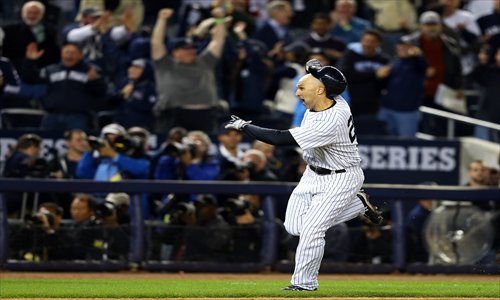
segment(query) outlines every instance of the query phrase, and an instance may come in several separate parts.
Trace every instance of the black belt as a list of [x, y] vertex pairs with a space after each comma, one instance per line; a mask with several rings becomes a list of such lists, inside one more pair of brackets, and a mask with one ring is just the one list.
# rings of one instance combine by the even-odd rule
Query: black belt
[[315, 166], [309, 165], [309, 168], [317, 174], [320, 175], [329, 175], [333, 173], [345, 173], [346, 171], [345, 169], [333, 170], [326, 169], [321, 167], [317, 167]]

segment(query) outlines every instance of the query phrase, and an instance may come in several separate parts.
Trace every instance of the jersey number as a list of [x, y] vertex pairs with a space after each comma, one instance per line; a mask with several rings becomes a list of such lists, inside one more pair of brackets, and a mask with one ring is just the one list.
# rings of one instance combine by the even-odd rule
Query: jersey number
[[356, 135], [354, 131], [353, 117], [352, 114], [348, 120], [348, 124], [347, 124], [349, 128], [349, 137], [351, 142], [353, 143], [356, 139]]

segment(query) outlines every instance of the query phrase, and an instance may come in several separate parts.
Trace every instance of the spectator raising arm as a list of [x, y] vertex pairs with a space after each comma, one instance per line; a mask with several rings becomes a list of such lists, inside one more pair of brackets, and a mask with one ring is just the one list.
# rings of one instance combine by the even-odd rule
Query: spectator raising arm
[[151, 44], [151, 58], [154, 60], [158, 60], [163, 57], [167, 54], [167, 50], [164, 41], [166, 28], [168, 19], [174, 14], [174, 10], [167, 8], [160, 10], [152, 33]]
[[212, 11], [212, 15], [216, 18], [215, 22], [216, 26], [212, 30], [212, 38], [211, 42], [207, 46], [208, 51], [217, 58], [221, 57], [224, 46], [226, 36], [227, 32], [226, 25], [226, 20], [224, 17], [224, 11], [220, 8], [216, 8]]

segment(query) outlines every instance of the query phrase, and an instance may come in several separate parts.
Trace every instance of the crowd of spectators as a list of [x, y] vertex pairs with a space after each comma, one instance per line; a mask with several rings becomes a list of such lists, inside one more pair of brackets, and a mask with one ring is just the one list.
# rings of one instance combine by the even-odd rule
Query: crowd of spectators
[[[0, 107], [31, 107], [43, 109], [44, 115], [40, 127], [49, 130], [90, 129], [98, 130], [108, 123], [116, 122], [128, 127], [139, 126], [163, 135], [176, 125], [191, 130], [201, 130], [210, 135], [215, 134], [222, 118], [231, 112], [250, 118], [278, 119], [282, 127], [293, 126], [292, 117], [302, 109], [293, 93], [295, 81], [302, 75], [304, 62], [313, 55], [321, 58], [324, 63], [338, 66], [345, 73], [350, 88], [344, 95], [349, 101], [355, 118], [359, 124], [368, 118], [382, 120], [380, 134], [413, 137], [418, 129], [440, 136], [444, 130], [438, 120], [428, 117], [422, 122], [418, 109], [421, 104], [447, 110], [446, 106], [435, 100], [436, 92], [444, 86], [451, 88], [456, 98], [467, 101], [469, 116], [498, 123], [498, 100], [498, 91], [494, 83], [498, 73], [499, 23], [500, 4], [498, 0], [436, 0], [416, 1], [404, 0], [397, 4], [382, 0], [290, 1], [240, 0], [144, 1], [136, 0], [98, 1], [82, 0], [78, 1], [29, 1], [20, 6], [12, 1], [3, 1], [0, 41], [2, 46]], [[479, 127], [475, 135], [489, 139], [495, 138], [491, 132]], [[466, 97], [465, 91], [480, 88], [479, 98]], [[8, 13], [8, 8], [19, 11], [19, 18]]]
[[[11, 1], [2, 1], [0, 12], [5, 17], [0, 29], [0, 108], [25, 107], [42, 109], [44, 113], [39, 129], [63, 132], [67, 150], [65, 154], [53, 153], [51, 159], [41, 159], [41, 138], [34, 133], [21, 136], [9, 155], [3, 170], [3, 177], [45, 177], [118, 181], [128, 179], [226, 180], [249, 181], [298, 181], [305, 167], [299, 150], [292, 148], [275, 149], [270, 145], [255, 141], [248, 150], [241, 147], [242, 136], [239, 131], [224, 128], [222, 121], [231, 113], [263, 122], [273, 121], [285, 128], [299, 125], [305, 108], [293, 93], [296, 82], [304, 72], [303, 66], [308, 59], [317, 58], [323, 63], [338, 66], [346, 76], [349, 86], [343, 96], [349, 101], [358, 129], [363, 130], [362, 121], [382, 121], [377, 134], [413, 138], [419, 129], [438, 136], [445, 132], [440, 120], [429, 117], [423, 120], [418, 109], [421, 105], [447, 110], [435, 101], [436, 91], [443, 85], [452, 89], [456, 97], [464, 100], [464, 90], [481, 87], [480, 99], [469, 108], [469, 115], [500, 124], [500, 89], [500, 0], [462, 1], [458, 0], [396, 1], [374, 0], [298, 1], [267, 0], [115, 1], [29, 1], [18, 7]], [[223, 228], [242, 225], [240, 252], [255, 255], [260, 232], [253, 227], [261, 221], [260, 198], [255, 195], [231, 195], [227, 196], [155, 194], [143, 193], [141, 204], [146, 219], [187, 228], [174, 234], [160, 227], [152, 233], [162, 242], [153, 245], [158, 257], [164, 259], [200, 258], [196, 244], [204, 243], [214, 254], [235, 245], [235, 236]], [[43, 203], [33, 220], [43, 225], [38, 237], [53, 247], [62, 239], [86, 244], [67, 251], [56, 251], [53, 257], [81, 259], [122, 257], [128, 248], [128, 195], [37, 195], [17, 193], [6, 195], [10, 215], [20, 217], [22, 198], [41, 197]], [[352, 249], [382, 249], [371, 244], [386, 245], [388, 237], [377, 229], [365, 226], [364, 237], [352, 243]], [[73, 219], [71, 226], [99, 227], [87, 242], [77, 237], [78, 230], [56, 237], [61, 217]], [[345, 223], [327, 234], [327, 241], [349, 240]], [[154, 152], [147, 147], [151, 132], [163, 135], [166, 141]], [[335, 260], [348, 260], [346, 241], [328, 249], [340, 249], [330, 255]], [[493, 132], [477, 127], [476, 135], [486, 139], [498, 139]], [[293, 241], [282, 238], [282, 247], [294, 250]], [[17, 7], [21, 19], [10, 16]], [[46, 211], [55, 217], [49, 226]], [[211, 239], [207, 240], [206, 230], [210, 230]], [[199, 225], [192, 230], [184, 225]], [[83, 254], [76, 250], [92, 249]]]

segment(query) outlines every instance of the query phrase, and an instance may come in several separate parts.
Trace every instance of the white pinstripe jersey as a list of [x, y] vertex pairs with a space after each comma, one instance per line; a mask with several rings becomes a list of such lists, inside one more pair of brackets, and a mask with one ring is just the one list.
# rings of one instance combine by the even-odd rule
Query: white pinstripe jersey
[[361, 161], [357, 145], [358, 145], [354, 129], [353, 120], [350, 108], [347, 103], [340, 95], [335, 98], [336, 103], [328, 109], [318, 112], [307, 110], [300, 126], [289, 130], [295, 140], [303, 151], [303, 158], [309, 165], [334, 170], [345, 169], [354, 166], [358, 166]]

